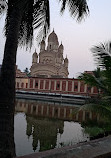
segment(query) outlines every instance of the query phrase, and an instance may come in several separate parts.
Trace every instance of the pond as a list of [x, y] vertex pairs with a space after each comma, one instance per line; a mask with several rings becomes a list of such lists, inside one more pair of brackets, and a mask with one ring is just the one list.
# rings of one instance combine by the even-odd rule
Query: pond
[[90, 137], [89, 132], [86, 132], [83, 122], [88, 119], [91, 120], [96, 120], [96, 121], [100, 118], [96, 115], [91, 112], [80, 111], [79, 113], [75, 113], [75, 112], [78, 107], [79, 106], [74, 105], [58, 103], [53, 102], [39, 101], [29, 100], [17, 99], [16, 102], [15, 112], [14, 125], [14, 133], [16, 149], [16, 155], [19, 156], [30, 154], [36, 152], [38, 152], [56, 148], [60, 148], [64, 146], [67, 146], [90, 140]]

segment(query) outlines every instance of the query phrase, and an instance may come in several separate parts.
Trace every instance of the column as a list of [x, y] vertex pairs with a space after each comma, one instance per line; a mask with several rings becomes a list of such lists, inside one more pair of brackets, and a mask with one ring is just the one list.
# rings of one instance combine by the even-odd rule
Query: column
[[49, 114], [49, 106], [47, 106], [47, 117]]
[[87, 93], [87, 84], [85, 84], [84, 87], [84, 93]]
[[40, 80], [38, 80], [38, 89], [40, 89]]
[[49, 91], [51, 91], [51, 80], [49, 80]]
[[58, 108], [58, 119], [60, 116], [60, 108]]
[[66, 108], [64, 108], [64, 118], [66, 118]]
[[32, 115], [33, 111], [33, 105], [31, 105], [31, 112], [30, 112]]
[[30, 89], [30, 79], [28, 79], [28, 89]]
[[24, 102], [22, 102], [22, 108], [24, 108]]
[[62, 80], [60, 80], [60, 91], [62, 91]]
[[66, 81], [66, 93], [68, 90], [68, 81]]
[[94, 87], [92, 87], [91, 90], [91, 94], [93, 94]]
[[78, 92], [80, 92], [80, 81], [78, 81]]
[[26, 103], [26, 112], [28, 112], [28, 103]]
[[38, 105], [36, 105], [36, 114], [38, 114]]
[[41, 115], [43, 115], [44, 106], [42, 106], [41, 109]]
[[21, 80], [20, 78], [19, 84], [19, 88], [21, 88]]
[[56, 91], [56, 81], [55, 79], [54, 86], [54, 91]]
[[72, 118], [72, 109], [70, 109], [70, 115]]
[[35, 79], [33, 79], [33, 89], [35, 89]]
[[45, 90], [46, 80], [44, 80], [43, 85], [43, 90]]
[[72, 82], [72, 92], [74, 92], [74, 79]]

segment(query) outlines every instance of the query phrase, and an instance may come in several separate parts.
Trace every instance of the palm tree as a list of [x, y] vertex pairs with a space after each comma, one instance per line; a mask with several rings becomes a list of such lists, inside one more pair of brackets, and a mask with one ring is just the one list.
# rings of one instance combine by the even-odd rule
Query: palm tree
[[93, 71], [93, 74], [82, 73], [78, 78], [82, 80], [84, 80], [85, 83], [90, 85], [91, 86], [96, 86], [98, 88], [98, 92], [101, 89], [102, 90], [104, 95], [111, 95], [111, 42], [109, 42], [105, 44], [101, 44], [98, 46], [96, 46], [91, 49], [92, 52], [98, 67], [97, 70]]
[[95, 58], [95, 60], [99, 67], [102, 68], [103, 72], [102, 75], [104, 80], [104, 84], [106, 88], [108, 95], [111, 95], [111, 43], [110, 41], [104, 44], [102, 44], [102, 43], [98, 46], [93, 47], [91, 50], [92, 51]]
[[[109, 127], [109, 126], [111, 123], [111, 42], [108, 42], [104, 44], [101, 44], [98, 46], [93, 47], [91, 50], [92, 51], [96, 62], [99, 68], [98, 67], [96, 71], [93, 71], [93, 75], [84, 73], [79, 76], [79, 79], [84, 80], [84, 82], [90, 85], [91, 86], [95, 86], [99, 89], [97, 90], [101, 89], [103, 93], [102, 94], [101, 98], [96, 100], [94, 103], [94, 101], [88, 104], [83, 105], [82, 107], [78, 109], [78, 111], [82, 110], [87, 111], [91, 111], [97, 114], [98, 114], [102, 121], [102, 124], [104, 124], [104, 127], [100, 127], [99, 128], [96, 126], [95, 125], [93, 126], [86, 125], [86, 132], [89, 133], [91, 133], [89, 134], [95, 136], [100, 133], [97, 132], [103, 133], [109, 131], [109, 129], [105, 127]], [[101, 71], [100, 69], [101, 67]], [[99, 126], [99, 124], [97, 125]], [[110, 131], [111, 133], [111, 130]]]
[[[14, 150], [13, 135], [13, 118], [14, 113], [15, 91], [15, 73], [16, 59], [16, 55], [18, 44], [22, 45], [26, 45], [27, 48], [32, 46], [33, 36], [33, 30], [37, 28], [41, 29], [40, 30], [40, 34], [43, 36], [41, 38], [46, 36], [49, 30], [50, 26], [49, 2], [49, 0], [8, 0], [7, 3], [7, 8], [5, 0], [1, 0], [0, 3], [1, 3], [0, 8], [0, 15], [4, 12], [5, 8], [7, 11], [5, 27], [6, 42], [5, 45], [3, 61], [1, 70], [0, 79], [0, 117], [1, 115], [0, 129], [2, 129], [0, 132], [0, 157], [4, 158], [7, 157], [13, 157], [14, 153], [11, 149], [12, 145]], [[62, 6], [61, 8], [61, 12], [63, 12], [64, 11], [66, 6], [68, 7], [70, 12], [72, 16], [77, 18], [78, 22], [80, 20], [89, 12], [86, 0], [81, 0], [83, 1], [77, 0], [58, 0], [60, 1]], [[3, 128], [4, 123], [5, 121], [7, 124], [7, 126], [4, 126], [6, 128]], [[10, 133], [12, 133], [11, 139], [10, 137]]]

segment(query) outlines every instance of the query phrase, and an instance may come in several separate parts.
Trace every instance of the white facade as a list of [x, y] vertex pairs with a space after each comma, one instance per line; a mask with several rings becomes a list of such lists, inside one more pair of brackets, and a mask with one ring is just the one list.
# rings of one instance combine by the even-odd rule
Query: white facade
[[68, 73], [69, 75], [68, 68], [68, 61], [67, 56], [64, 60], [63, 54], [64, 48], [62, 44], [62, 42], [59, 46], [58, 38], [53, 29], [53, 32], [49, 35], [48, 39], [48, 43], [47, 48], [44, 40], [42, 40], [40, 47], [40, 52], [38, 55], [36, 51], [33, 53], [32, 60], [32, 65], [30, 69], [31, 71], [31, 76], [38, 77], [59, 77], [68, 78]]

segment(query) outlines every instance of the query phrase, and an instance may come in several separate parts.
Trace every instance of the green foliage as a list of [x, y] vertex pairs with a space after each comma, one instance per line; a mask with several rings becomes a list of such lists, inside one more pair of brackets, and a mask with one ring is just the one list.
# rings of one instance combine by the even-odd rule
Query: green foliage
[[110, 97], [111, 93], [111, 44], [109, 41], [108, 43], [99, 45], [100, 46], [96, 46], [90, 50], [92, 50], [92, 51], [96, 62], [99, 67], [99, 69], [98, 67], [95, 71], [94, 70], [92, 74], [83, 73], [78, 77], [80, 80], [84, 80], [85, 83], [90, 85], [91, 86], [95, 86], [99, 89], [97, 90], [101, 89], [103, 91], [104, 95], [109, 95]]
[[12, 16], [13, 11], [16, 10], [20, 11], [21, 13], [22, 18], [21, 21], [19, 34], [19, 38], [18, 40], [20, 45], [25, 45], [25, 43], [28, 47], [28, 44], [31, 48], [33, 36], [33, 32], [34, 28], [37, 28], [41, 30], [43, 36], [46, 37], [47, 34], [50, 26], [50, 22], [49, 7], [49, 1], [47, 0], [41, 0], [36, 1], [32, 0], [8, 0], [8, 6], [6, 19], [5, 30], [5, 34], [7, 37], [10, 27], [10, 23]]
[[107, 90], [110, 96], [111, 94], [111, 42], [106, 42], [108, 43], [102, 44], [102, 43], [98, 46], [93, 47], [91, 50], [94, 56], [95, 60], [99, 67], [100, 67], [104, 70], [102, 76], [103, 74], [104, 81], [104, 85], [105, 85]]
[[86, 127], [85, 129], [85, 133], [87, 133], [91, 136], [89, 137], [93, 137], [99, 135], [101, 132], [101, 134], [104, 133], [104, 129], [101, 128], [97, 126], [93, 126], [95, 127]]
[[98, 46], [93, 47], [91, 50], [94, 56], [96, 62], [99, 68], [96, 68], [98, 69], [92, 72], [94, 73], [91, 74], [83, 73], [78, 77], [79, 79], [84, 81], [87, 84], [91, 86], [96, 86], [98, 89], [98, 93], [100, 88], [101, 89], [103, 93], [102, 92], [102, 96], [98, 98], [94, 101], [92, 103], [92, 101], [88, 104], [83, 105], [82, 107], [77, 110], [79, 111], [81, 110], [91, 112], [95, 114], [99, 117], [99, 119], [95, 121], [88, 120], [87, 119], [85, 123], [82, 123], [82, 125], [85, 129], [85, 132], [89, 134], [92, 137], [102, 134], [104, 135], [106, 132], [109, 133], [111, 132], [111, 42], [109, 42], [105, 44], [101, 44]]
[[84, 128], [84, 132], [90, 135], [90, 137], [95, 137], [96, 139], [96, 136], [100, 136], [102, 134], [103, 137], [106, 133], [107, 134], [111, 132], [111, 120], [106, 120], [108, 121], [104, 120], [97, 120], [99, 121], [95, 120], [87, 120], [84, 122], [82, 122], [82, 127]]

